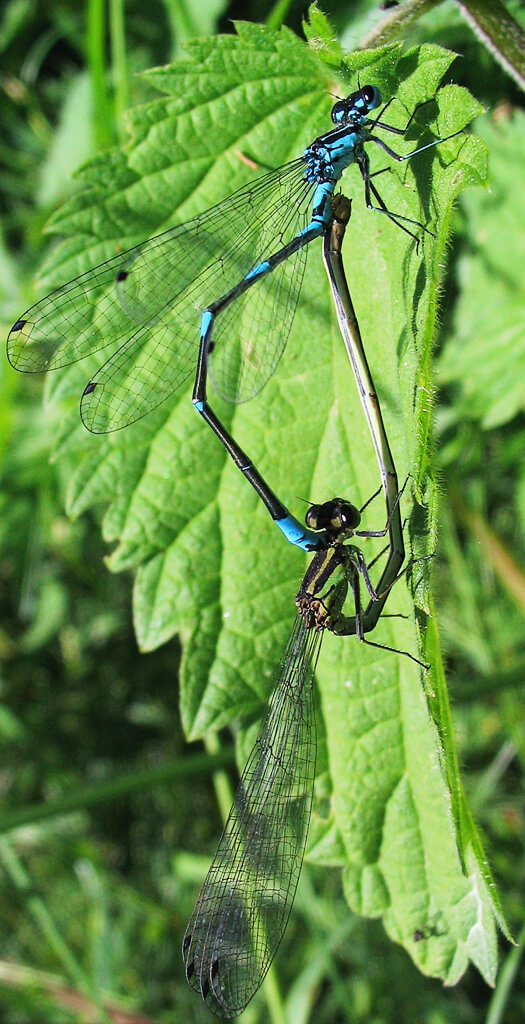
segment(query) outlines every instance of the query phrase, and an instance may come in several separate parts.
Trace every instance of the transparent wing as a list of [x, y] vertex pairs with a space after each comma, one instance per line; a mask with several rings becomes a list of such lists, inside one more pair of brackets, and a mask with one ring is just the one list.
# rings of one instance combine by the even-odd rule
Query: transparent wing
[[243, 773], [219, 846], [188, 924], [182, 948], [188, 982], [214, 1013], [227, 1018], [238, 1016], [261, 985], [286, 928], [301, 869], [310, 818], [316, 758], [316, 727], [312, 683], [323, 631], [308, 628], [299, 614], [278, 667], [277, 683], [258, 736]]
[[[235, 402], [248, 400], [257, 394], [273, 374], [288, 340], [303, 280], [308, 248], [300, 249], [240, 296], [219, 315], [214, 326], [214, 347], [210, 362], [210, 370], [215, 389], [226, 401]], [[268, 256], [276, 252], [299, 234], [311, 216], [311, 186], [303, 180], [294, 192], [294, 204], [286, 203], [274, 193], [274, 202], [261, 223], [260, 236], [257, 241], [257, 253]]]
[[[115, 351], [97, 379], [107, 407], [113, 402], [118, 415], [105, 415], [106, 426], [97, 426], [105, 417], [90, 412], [94, 397], [85, 407], [85, 422], [93, 429], [111, 430], [132, 422], [156, 406], [185, 381], [196, 360], [201, 310], [234, 287], [257, 264], [292, 238], [307, 216], [312, 186], [304, 180], [304, 160], [296, 160], [264, 176], [205, 213], [105, 262], [51, 293], [28, 310], [10, 330], [7, 355], [14, 368], [31, 372], [65, 366], [111, 345]], [[248, 292], [244, 301], [226, 308], [223, 328], [219, 316], [218, 331], [232, 347], [233, 356], [218, 358], [215, 378], [219, 390], [232, 401], [259, 391], [275, 367], [289, 332], [299, 292], [305, 255], [301, 252], [275, 271], [275, 281], [265, 284], [258, 299], [252, 300], [250, 294], [263, 286], [263, 279]], [[263, 341], [263, 353], [255, 360], [256, 342]], [[243, 358], [249, 367], [243, 374], [238, 371]], [[230, 327], [234, 336], [228, 340]]]

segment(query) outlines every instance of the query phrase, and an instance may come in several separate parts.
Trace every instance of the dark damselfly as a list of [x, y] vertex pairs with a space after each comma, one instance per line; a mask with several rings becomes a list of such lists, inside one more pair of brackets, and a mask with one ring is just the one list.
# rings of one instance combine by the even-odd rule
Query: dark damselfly
[[[303, 860], [311, 812], [316, 761], [317, 740], [313, 679], [325, 629], [341, 635], [355, 635], [368, 644], [364, 634], [375, 627], [378, 615], [361, 610], [360, 579], [364, 579], [371, 603], [383, 606], [388, 593], [374, 590], [361, 549], [350, 538], [378, 536], [381, 531], [359, 531], [360, 511], [349, 502], [336, 498], [322, 505], [312, 505], [307, 514], [308, 528], [324, 530], [329, 539], [327, 548], [314, 554], [296, 597], [297, 616], [275, 674], [273, 691], [255, 744], [244, 769], [219, 845], [186, 929], [182, 948], [187, 980], [212, 1012], [229, 1019], [241, 1013], [262, 983], [283, 936], [294, 899]], [[356, 614], [346, 616], [342, 609], [349, 590], [352, 596]]]

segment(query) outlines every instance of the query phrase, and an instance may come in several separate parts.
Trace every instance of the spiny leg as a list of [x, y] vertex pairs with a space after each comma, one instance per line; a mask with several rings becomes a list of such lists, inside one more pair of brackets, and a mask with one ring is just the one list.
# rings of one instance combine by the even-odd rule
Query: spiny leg
[[[356, 159], [363, 179], [365, 191], [365, 200], [367, 208], [376, 212], [383, 213], [395, 224], [415, 241], [418, 248], [420, 240], [416, 234], [408, 229], [401, 221], [412, 224], [420, 228], [424, 232], [434, 237], [433, 233], [422, 224], [414, 219], [408, 218], [390, 211], [372, 182], [369, 167], [369, 161], [367, 156], [364, 152]], [[372, 194], [380, 206], [375, 206], [372, 201]], [[373, 141], [379, 141], [374, 138]]]

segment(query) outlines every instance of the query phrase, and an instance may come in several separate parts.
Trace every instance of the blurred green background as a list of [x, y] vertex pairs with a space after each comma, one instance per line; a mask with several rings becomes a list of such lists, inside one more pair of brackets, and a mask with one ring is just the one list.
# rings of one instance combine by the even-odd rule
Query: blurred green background
[[[50, 459], [60, 411], [43, 408], [41, 380], [19, 377], [2, 361], [0, 417], [0, 729], [4, 832], [0, 836], [0, 1019], [11, 1022], [68, 1021], [188, 1022], [212, 1019], [184, 982], [179, 947], [197, 883], [202, 877], [221, 824], [213, 783], [221, 788], [220, 759], [234, 762], [227, 743], [220, 757], [185, 746], [177, 705], [178, 644], [172, 641], [154, 654], [138, 655], [131, 618], [131, 576], [109, 574], [98, 518], [92, 513], [71, 524], [64, 514], [67, 473]], [[436, 363], [436, 444], [441, 475], [441, 526], [435, 576], [456, 733], [470, 804], [482, 828], [509, 924], [516, 938], [524, 933], [524, 642], [525, 350], [523, 318], [525, 247], [525, 123], [519, 59], [507, 51], [498, 62], [480, 36], [453, 3], [430, 4], [415, 18], [413, 5], [387, 11], [365, 1], [323, 5], [345, 48], [399, 38], [448, 46], [459, 54], [450, 79], [468, 87], [487, 109], [474, 128], [489, 143], [491, 191], [472, 190], [458, 206], [443, 293]], [[0, 320], [5, 330], [35, 296], [35, 277], [49, 243], [42, 231], [48, 216], [72, 191], [71, 173], [90, 156], [125, 139], [122, 112], [153, 96], [150, 86], [132, 73], [173, 60], [192, 36], [231, 31], [234, 17], [287, 25], [300, 34], [305, 7], [298, 3], [160, 2], [64, 3], [9, 0], [0, 16], [2, 138], [0, 142]], [[339, 873], [306, 866], [269, 995], [260, 994], [246, 1012], [245, 1021], [332, 1022], [518, 1022], [525, 1020], [525, 972], [520, 971], [520, 950], [501, 943], [502, 968], [493, 994], [472, 969], [452, 991], [420, 975], [404, 952], [388, 941], [380, 924], [351, 917], [342, 897]]]

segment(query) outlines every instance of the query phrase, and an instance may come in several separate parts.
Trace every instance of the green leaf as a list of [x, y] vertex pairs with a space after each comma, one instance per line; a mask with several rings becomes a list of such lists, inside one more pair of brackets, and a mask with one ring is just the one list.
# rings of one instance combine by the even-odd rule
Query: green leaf
[[61, 113], [59, 123], [52, 137], [51, 145], [39, 173], [39, 183], [37, 201], [43, 207], [55, 205], [69, 191], [71, 175], [92, 155], [94, 146], [93, 134], [91, 129], [93, 113], [92, 86], [87, 74], [82, 73], [75, 76], [70, 82]]
[[308, 19], [303, 19], [303, 29], [305, 36], [311, 48], [316, 51], [321, 61], [328, 67], [339, 70], [344, 62], [344, 52], [334, 30], [325, 14], [320, 10], [317, 4], [313, 2], [308, 9]]
[[[395, 43], [364, 51], [358, 50], [349, 54], [345, 53], [327, 18], [319, 9], [315, 3], [309, 7], [308, 20], [303, 21], [303, 29], [310, 46], [318, 56], [320, 63], [338, 75], [344, 81], [353, 83], [351, 87], [355, 88], [357, 84], [356, 77], [362, 71], [366, 71], [369, 77], [373, 72], [373, 83], [386, 93], [390, 88], [394, 88], [399, 80], [397, 64], [402, 52], [402, 44]], [[442, 56], [446, 51], [441, 51]]]
[[[104, 523], [105, 537], [117, 542], [109, 561], [112, 570], [135, 569], [134, 612], [140, 647], [149, 651], [178, 632], [182, 638], [181, 711], [186, 733], [193, 739], [243, 716], [259, 714], [272, 684], [273, 670], [294, 618], [293, 598], [306, 565], [302, 554], [284, 543], [257, 497], [192, 410], [189, 391], [178, 393], [145, 421], [106, 439], [81, 437], [73, 410], [58, 441], [62, 452], [76, 464], [69, 486], [69, 507], [77, 514], [101, 499], [109, 506]], [[423, 971], [453, 981], [472, 959], [490, 982], [495, 975], [496, 954], [493, 910], [478, 852], [462, 846], [459, 785], [442, 674], [428, 673], [397, 652], [327, 635], [319, 663], [318, 686], [324, 722], [322, 775], [311, 835], [314, 857], [344, 864], [346, 890], [351, 905], [364, 914], [383, 915], [389, 934], [402, 943]], [[142, 239], [215, 203], [252, 176], [244, 155], [266, 169], [301, 153], [306, 144], [329, 127], [334, 82], [317, 56], [292, 34], [241, 23], [235, 36], [193, 43], [186, 59], [146, 76], [165, 95], [130, 114], [130, 143], [126, 151], [101, 155], [82, 171], [83, 188], [54, 219], [53, 230], [69, 236], [54, 252], [45, 274], [49, 285], [63, 281]], [[431, 471], [431, 357], [439, 286], [453, 201], [465, 186], [485, 180], [485, 146], [477, 140], [462, 134], [381, 176], [378, 186], [389, 209], [432, 228], [420, 247], [388, 219], [365, 210], [359, 174], [350, 166], [342, 185], [355, 199], [345, 250], [347, 272], [400, 480], [410, 471], [430, 507], [429, 529], [421, 532], [413, 499], [402, 501], [414, 542], [423, 554], [433, 549], [436, 529]], [[289, 347], [270, 383], [255, 401], [232, 408], [213, 398], [214, 407], [282, 499], [300, 515], [299, 498], [322, 500], [338, 492], [362, 504], [378, 486], [377, 464], [333, 312], [318, 245], [313, 245]], [[454, 56], [432, 45], [403, 52], [397, 47], [343, 58], [345, 82], [351, 72], [383, 89], [392, 123], [403, 128], [416, 104], [428, 100], [397, 147], [405, 155], [435, 136], [460, 131], [480, 108], [462, 88], [436, 89]], [[401, 581], [389, 601], [389, 611], [408, 618], [381, 620], [373, 641], [418, 655], [412, 598]], [[49, 382], [48, 398], [79, 394], [92, 368], [74, 366]], [[438, 639], [418, 616], [423, 654], [439, 670]], [[429, 561], [412, 570], [420, 607], [428, 605]], [[366, 526], [383, 526], [382, 501], [367, 508]], [[371, 155], [374, 171], [387, 165], [378, 147]]]
[[465, 197], [464, 204], [473, 226], [473, 244], [462, 254], [458, 268], [460, 294], [455, 309], [454, 331], [444, 348], [438, 364], [440, 382], [454, 386], [454, 407], [456, 416], [479, 421], [486, 430], [507, 422], [525, 408], [525, 347], [523, 343], [523, 309], [525, 294], [522, 269], [525, 261], [525, 216], [518, 183], [525, 172], [525, 116], [517, 110], [511, 117], [491, 124], [485, 120], [478, 125], [491, 153], [490, 192], [473, 193]]

